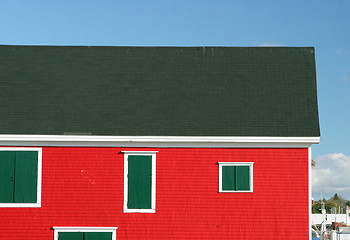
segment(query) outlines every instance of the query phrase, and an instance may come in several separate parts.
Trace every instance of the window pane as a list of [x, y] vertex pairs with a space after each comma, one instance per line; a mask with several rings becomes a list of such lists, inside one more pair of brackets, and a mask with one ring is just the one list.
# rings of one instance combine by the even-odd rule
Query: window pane
[[111, 240], [112, 238], [112, 233], [110, 232], [85, 232], [84, 235], [84, 240]]
[[0, 151], [0, 165], [1, 163], [0, 170], [0, 202], [3, 203], [12, 203], [14, 199], [13, 200], [14, 184], [14, 172], [15, 156], [15, 152], [13, 151]]
[[37, 183], [38, 161], [38, 151], [16, 151], [15, 173], [14, 202], [17, 203], [37, 203]]
[[234, 189], [238, 191], [241, 190], [250, 190], [250, 167], [248, 166], [235, 166], [236, 182], [236, 189]]
[[127, 205], [128, 209], [151, 209], [152, 189], [152, 156], [138, 156], [134, 155], [134, 156], [130, 155], [128, 158], [128, 200]]
[[235, 190], [235, 175], [234, 166], [222, 166], [222, 190]]
[[83, 233], [81, 232], [59, 232], [58, 235], [58, 240], [84, 240]]

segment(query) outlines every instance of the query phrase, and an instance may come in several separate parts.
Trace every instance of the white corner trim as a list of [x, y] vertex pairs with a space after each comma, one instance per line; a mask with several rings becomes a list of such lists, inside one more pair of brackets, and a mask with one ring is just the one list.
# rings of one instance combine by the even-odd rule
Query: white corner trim
[[309, 221], [309, 239], [312, 239], [312, 229], [311, 231], [312, 225], [312, 202], [311, 204], [312, 198], [312, 154], [311, 147], [309, 147], [308, 150], [308, 191], [308, 201]]
[[[124, 213], [155, 213], [156, 211], [156, 153], [159, 151], [120, 151], [124, 153], [124, 209]], [[152, 158], [152, 177], [151, 182], [152, 186], [151, 191], [151, 208], [149, 209], [129, 209], [127, 205], [128, 201], [128, 156], [138, 155], [151, 156]]]
[[35, 203], [0, 203], [0, 208], [4, 207], [9, 208], [40, 208], [41, 206], [41, 199], [42, 179], [42, 148], [24, 147], [0, 147], [0, 151], [37, 151], [38, 153], [38, 159], [37, 186], [37, 202]]
[[118, 228], [116, 227], [53, 227], [54, 233], [54, 240], [58, 240], [59, 234], [59, 232], [111, 232], [112, 234], [112, 240], [116, 240], [116, 232]]
[[0, 145], [5, 146], [89, 146], [109, 146], [113, 147], [117, 146], [124, 147], [223, 147], [227, 148], [234, 147], [301, 147], [303, 148], [308, 147], [312, 144], [318, 144], [320, 137], [236, 137], [200, 136], [91, 136], [69, 135], [31, 135], [9, 134], [0, 134]]
[[[219, 193], [249, 193], [253, 192], [253, 166], [254, 162], [218, 162], [219, 168]], [[250, 176], [250, 180], [249, 178], [250, 184], [250, 190], [244, 190], [246, 191], [238, 190], [239, 191], [233, 190], [223, 190], [222, 187], [222, 167], [225, 166], [249, 166]]]

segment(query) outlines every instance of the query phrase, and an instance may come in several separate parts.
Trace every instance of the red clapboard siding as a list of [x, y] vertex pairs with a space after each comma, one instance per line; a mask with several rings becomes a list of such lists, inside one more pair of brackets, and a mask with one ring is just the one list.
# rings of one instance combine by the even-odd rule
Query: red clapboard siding
[[[43, 147], [42, 156], [42, 208], [0, 208], [0, 240], [53, 240], [53, 226], [85, 226], [118, 227], [116, 239], [121, 240], [144, 239], [142, 240], [188, 239], [308, 239], [308, 149], [204, 149], [182, 148], [109, 148]], [[123, 213], [124, 169], [124, 155], [119, 152], [131, 150], [158, 151], [156, 158], [156, 213]], [[254, 162], [254, 193], [218, 193], [218, 162]]]

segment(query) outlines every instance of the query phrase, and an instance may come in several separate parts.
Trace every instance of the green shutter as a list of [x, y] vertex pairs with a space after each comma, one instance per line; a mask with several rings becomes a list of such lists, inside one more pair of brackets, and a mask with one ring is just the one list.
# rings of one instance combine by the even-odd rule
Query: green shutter
[[16, 151], [15, 172], [14, 203], [37, 203], [37, 182], [38, 174], [37, 176], [38, 170], [38, 151]]
[[14, 201], [13, 197], [14, 189], [14, 185], [15, 177], [14, 179], [15, 152], [13, 151], [0, 151], [0, 199], [0, 203], [11, 203]]
[[250, 189], [250, 166], [222, 166], [222, 190], [225, 191], [249, 191]]
[[84, 240], [112, 240], [112, 232], [85, 232], [84, 235]]
[[250, 167], [248, 166], [235, 166], [236, 184], [235, 190], [239, 191], [246, 190], [250, 190]]
[[222, 166], [222, 190], [225, 190], [230, 191], [235, 190], [235, 167], [233, 166]]
[[58, 240], [112, 240], [112, 232], [59, 232], [58, 235]]
[[58, 240], [84, 240], [83, 233], [84, 232], [59, 232], [58, 235]]
[[130, 155], [128, 158], [128, 200], [127, 205], [128, 209], [151, 209], [152, 189], [152, 156], [142, 156]]

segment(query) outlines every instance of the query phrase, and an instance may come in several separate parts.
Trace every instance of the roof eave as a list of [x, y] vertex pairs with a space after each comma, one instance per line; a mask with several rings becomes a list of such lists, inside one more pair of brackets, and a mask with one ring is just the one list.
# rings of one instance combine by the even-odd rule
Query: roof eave
[[266, 147], [277, 147], [282, 148], [286, 147], [290, 148], [309, 147], [313, 144], [318, 144], [321, 137], [272, 137], [268, 136], [264, 137], [248, 137], [234, 136], [230, 137], [212, 136], [127, 136], [95, 136], [73, 135], [32, 135], [10, 134], [0, 134], [0, 146], [65, 146], [108, 147], [194, 147], [217, 148], [221, 147], [225, 148]]

